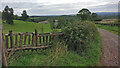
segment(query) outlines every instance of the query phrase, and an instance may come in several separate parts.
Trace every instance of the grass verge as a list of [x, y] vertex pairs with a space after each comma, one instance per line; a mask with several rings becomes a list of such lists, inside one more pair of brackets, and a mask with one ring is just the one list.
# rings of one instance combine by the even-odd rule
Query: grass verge
[[97, 25], [99, 24], [95, 25], [99, 28], [101, 28], [111, 32], [120, 36], [119, 32], [120, 34], [120, 32], [118, 28], [118, 26], [114, 26], [102, 25]]

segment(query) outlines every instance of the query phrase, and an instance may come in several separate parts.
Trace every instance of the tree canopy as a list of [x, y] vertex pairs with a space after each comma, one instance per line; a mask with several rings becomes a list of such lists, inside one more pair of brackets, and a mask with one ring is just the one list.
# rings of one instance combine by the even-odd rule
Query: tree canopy
[[88, 9], [84, 8], [78, 12], [77, 17], [78, 17], [83, 21], [87, 20], [96, 21], [100, 21], [101, 20], [96, 13], [91, 13]]
[[9, 6], [6, 6], [3, 11], [2, 14], [2, 18], [4, 21], [5, 19], [7, 23], [13, 25], [14, 24], [13, 20], [14, 18], [14, 13], [13, 15], [14, 11], [13, 9], [8, 7]]
[[91, 13], [88, 9], [84, 8], [78, 12], [77, 16], [81, 18], [81, 20], [88, 20], [90, 17]]
[[29, 17], [27, 14], [26, 10], [23, 10], [23, 13], [21, 15], [23, 16], [21, 17], [23, 21], [26, 21]]
[[98, 19], [98, 15], [96, 13], [92, 13], [91, 16], [91, 20], [94, 21]]

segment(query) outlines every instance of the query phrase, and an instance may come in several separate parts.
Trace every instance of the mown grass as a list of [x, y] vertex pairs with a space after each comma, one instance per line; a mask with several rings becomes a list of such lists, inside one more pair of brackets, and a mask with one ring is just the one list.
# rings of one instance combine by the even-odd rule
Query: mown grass
[[50, 24], [39, 23], [29, 22], [26, 21], [14, 20], [14, 25], [10, 25], [6, 23], [3, 23], [3, 33], [6, 34], [4, 33], [9, 33], [9, 30], [11, 30], [15, 33], [26, 32], [34, 32], [36, 28], [38, 31], [38, 33], [42, 33], [42, 26], [43, 28], [43, 33], [48, 33], [52, 31], [50, 25]]
[[97, 24], [96, 26], [99, 28], [101, 28], [111, 32], [120, 36], [119, 32], [120, 33], [118, 26], [114, 26], [102, 25]]
[[[40, 49], [42, 50], [34, 51], [35, 52], [30, 51], [26, 51], [26, 52], [21, 51], [17, 53], [8, 60], [9, 66], [95, 66], [99, 65], [99, 63], [101, 52], [101, 37], [102, 36], [98, 35], [97, 40], [94, 42], [92, 42], [88, 45], [92, 46], [87, 49], [86, 53], [84, 53], [78, 54], [72, 51], [67, 51], [67, 47], [63, 44], [58, 43], [55, 45], [53, 45], [54, 47], [44, 50]], [[31, 55], [23, 55], [25, 54], [29, 54], [27, 53], [31, 53]], [[21, 57], [16, 57], [16, 56], [20, 56]]]

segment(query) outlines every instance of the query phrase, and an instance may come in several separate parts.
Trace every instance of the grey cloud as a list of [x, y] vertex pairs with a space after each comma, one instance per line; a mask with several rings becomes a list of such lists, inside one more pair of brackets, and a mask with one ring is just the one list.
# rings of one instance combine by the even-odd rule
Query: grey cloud
[[11, 7], [15, 9], [19, 9], [28, 8], [33, 8], [39, 6], [41, 6], [42, 8], [43, 4], [41, 3], [37, 4], [39, 3], [35, 3], [23, 2], [18, 3], [20, 2], [14, 2], [12, 3], [2, 3], [2, 8], [4, 8], [7, 4], [10, 8]]
[[118, 9], [118, 4], [105, 4], [107, 5], [102, 5], [91, 7], [89, 7], [91, 11], [114, 11], [115, 12], [116, 11], [117, 13]]
[[90, 3], [86, 2], [82, 2], [74, 3], [58, 4], [52, 4], [50, 5], [46, 3], [38, 3], [24, 2], [14, 2], [12, 3], [3, 3], [2, 6], [3, 6], [2, 9], [7, 5], [9, 5], [9, 7], [12, 7], [15, 11], [16, 14], [20, 15], [23, 9], [28, 9], [27, 12], [29, 15], [48, 15], [48, 14], [52, 15], [55, 14], [53, 15], [59, 14], [57, 15], [62, 14], [75, 14], [81, 9], [86, 7], [87, 8], [94, 12], [97, 11], [114, 11], [118, 8], [116, 8], [117, 4], [110, 4], [95, 6], [90, 6], [98, 3], [94, 2], [88, 2]]

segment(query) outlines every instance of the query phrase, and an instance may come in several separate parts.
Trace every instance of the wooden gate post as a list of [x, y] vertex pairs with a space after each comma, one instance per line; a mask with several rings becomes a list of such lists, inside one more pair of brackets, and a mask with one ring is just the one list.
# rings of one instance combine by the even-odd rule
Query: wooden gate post
[[[7, 61], [5, 53], [5, 50], [3, 38], [2, 36], [2, 62], [3, 66], [9, 66], [7, 65]], [[4, 67], [6, 68], [8, 67]]]
[[35, 31], [35, 36], [36, 42], [36, 46], [38, 46], [38, 33], [36, 28]]

